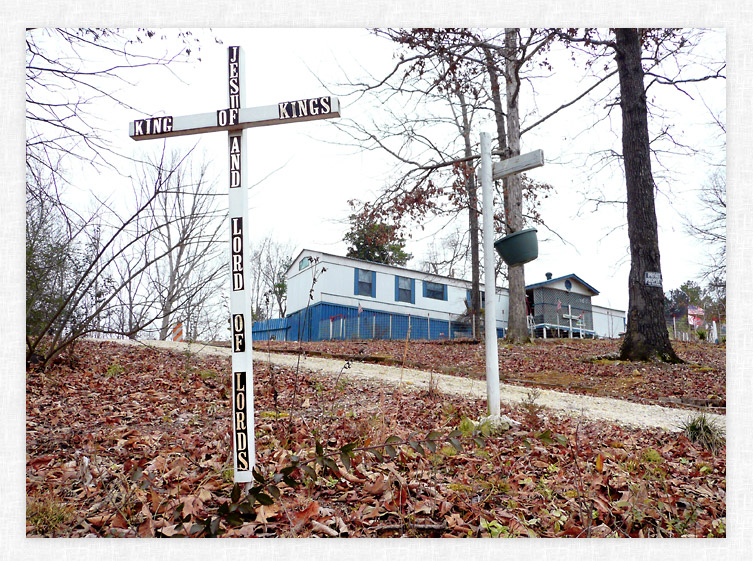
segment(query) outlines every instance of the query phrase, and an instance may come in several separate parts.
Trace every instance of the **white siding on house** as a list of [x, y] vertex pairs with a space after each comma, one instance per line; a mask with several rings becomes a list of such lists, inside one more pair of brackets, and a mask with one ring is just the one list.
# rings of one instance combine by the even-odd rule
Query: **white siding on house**
[[592, 306], [593, 328], [599, 337], [608, 338], [616, 338], [625, 331], [625, 312], [620, 310], [611, 309], [598, 306]]
[[[302, 259], [309, 259], [312, 257], [317, 257], [321, 258], [322, 254], [311, 251], [307, 251], [300, 254], [293, 263], [289, 269], [287, 275], [287, 312], [289, 314], [302, 309], [309, 303], [309, 293], [311, 289], [314, 270], [313, 264], [302, 270], [299, 270], [299, 265]], [[320, 301], [321, 283], [321, 275], [315, 285], [314, 283], [314, 299], [310, 302], [313, 304]], [[322, 267], [321, 261], [316, 267], [320, 272]]]
[[[305, 249], [295, 260], [288, 272], [288, 314], [293, 313], [306, 307], [311, 289], [313, 265], [299, 271], [299, 264], [302, 259], [320, 257], [316, 267], [319, 272], [314, 288], [313, 298], [310, 303], [325, 302], [350, 306], [361, 306], [365, 308], [402, 314], [429, 315], [437, 319], [453, 319], [466, 311], [465, 301], [471, 286], [469, 281], [448, 278], [417, 271], [345, 258]], [[376, 297], [355, 295], [355, 268], [376, 272]], [[414, 304], [395, 300], [395, 281], [396, 275], [414, 280]], [[446, 285], [447, 301], [424, 297], [423, 281]], [[508, 303], [507, 290], [498, 289], [497, 323], [500, 328], [506, 327]]]
[[[593, 295], [593, 292], [574, 279], [562, 279], [557, 281], [549, 283], [545, 286], [548, 288], [556, 289], [568, 292], [589, 296]], [[571, 280], [571, 288], [568, 290], [565, 284], [567, 280]]]
[[[466, 311], [466, 298], [472, 284], [468, 281], [448, 278], [413, 270], [367, 262], [310, 250], [303, 250], [287, 272], [288, 292], [288, 313], [292, 314], [306, 307], [321, 302], [356, 307], [399, 314], [408, 314], [446, 320], [453, 320]], [[592, 305], [594, 331], [601, 337], [616, 337], [625, 330], [625, 311]], [[356, 268], [376, 272], [376, 288], [375, 297], [354, 294]], [[414, 303], [395, 301], [395, 281], [396, 275], [414, 280]], [[506, 328], [509, 308], [507, 289], [497, 288], [497, 328]], [[428, 281], [446, 285], [447, 300], [441, 300], [423, 297], [423, 281]], [[572, 284], [570, 292], [590, 298], [594, 293], [575, 279], [571, 279]], [[302, 269], [298, 268], [301, 260], [319, 257], [319, 261]], [[551, 288], [566, 290], [564, 278], [547, 285]], [[308, 302], [315, 268], [317, 272], [317, 281], [313, 286], [313, 299]]]

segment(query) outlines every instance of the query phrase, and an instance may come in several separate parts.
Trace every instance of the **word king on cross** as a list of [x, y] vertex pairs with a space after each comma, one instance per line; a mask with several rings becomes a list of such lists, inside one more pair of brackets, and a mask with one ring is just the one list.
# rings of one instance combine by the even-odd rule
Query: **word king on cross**
[[253, 378], [250, 293], [247, 280], [247, 269], [250, 223], [248, 213], [248, 156], [244, 148], [249, 128], [340, 117], [339, 99], [329, 96], [282, 102], [267, 106], [245, 107], [245, 91], [243, 84], [245, 59], [243, 48], [231, 45], [228, 49], [227, 79], [228, 95], [228, 107], [208, 113], [184, 116], [162, 116], [136, 120], [129, 124], [129, 135], [134, 141], [224, 131], [228, 132], [229, 188], [230, 287], [231, 342], [232, 356], [232, 417], [234, 482], [248, 483], [254, 480], [252, 472], [255, 462]]

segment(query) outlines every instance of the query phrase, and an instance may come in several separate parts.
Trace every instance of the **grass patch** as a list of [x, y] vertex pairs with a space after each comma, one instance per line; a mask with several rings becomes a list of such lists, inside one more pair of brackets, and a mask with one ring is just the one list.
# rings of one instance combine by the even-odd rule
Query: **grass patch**
[[258, 413], [260, 417], [266, 419], [278, 419], [287, 418], [290, 416], [289, 413], [284, 412], [280, 411], [281, 412], [271, 411], [262, 411]]
[[199, 377], [203, 380], [207, 380], [217, 378], [218, 376], [217, 372], [210, 370], [206, 369], [202, 369], [198, 371], [198, 373]]
[[53, 535], [55, 531], [64, 526], [70, 518], [72, 513], [72, 508], [62, 503], [53, 497], [40, 498], [38, 497], [27, 498], [26, 515], [27, 524], [33, 526], [37, 534], [44, 535]]
[[642, 455], [642, 459], [646, 462], [651, 463], [656, 463], [664, 461], [662, 457], [656, 450], [652, 448], [648, 448], [643, 451]]
[[687, 438], [692, 442], [699, 445], [715, 454], [725, 445], [725, 436], [723, 428], [721, 427], [705, 413], [701, 413], [686, 420], [680, 427]]
[[117, 363], [112, 363], [108, 368], [105, 374], [106, 377], [111, 377], [118, 376], [124, 373], [125, 369], [124, 367]]

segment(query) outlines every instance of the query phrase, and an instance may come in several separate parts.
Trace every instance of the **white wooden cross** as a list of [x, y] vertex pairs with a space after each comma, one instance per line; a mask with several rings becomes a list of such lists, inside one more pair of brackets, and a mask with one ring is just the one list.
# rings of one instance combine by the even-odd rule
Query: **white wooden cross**
[[568, 314], [563, 314], [563, 318], [569, 320], [569, 338], [573, 338], [573, 320], [576, 319], [576, 324], [580, 329], [580, 338], [583, 339], [583, 319], [582, 315], [576, 315], [572, 314], [571, 306], [572, 305], [568, 304]]
[[487, 397], [488, 412], [490, 417], [500, 417], [500, 394], [498, 352], [496, 326], [496, 308], [495, 265], [493, 243], [494, 234], [492, 180], [496, 180], [544, 165], [543, 151], [539, 150], [492, 164], [491, 157], [491, 138], [489, 133], [483, 132], [480, 136], [482, 198], [484, 264], [485, 272], [485, 342]]
[[228, 131], [229, 161], [229, 223], [231, 251], [231, 279], [230, 304], [232, 336], [232, 405], [234, 482], [248, 483], [254, 480], [252, 472], [255, 462], [253, 378], [250, 292], [248, 288], [247, 266], [250, 223], [248, 217], [248, 185], [247, 180], [248, 160], [245, 149], [248, 128], [340, 117], [339, 100], [329, 96], [278, 103], [274, 105], [246, 108], [243, 83], [245, 59], [243, 49], [232, 45], [228, 50], [228, 83], [229, 107], [212, 112], [185, 116], [166, 116], [137, 120], [130, 123], [128, 135], [135, 140], [140, 140], [223, 131]]

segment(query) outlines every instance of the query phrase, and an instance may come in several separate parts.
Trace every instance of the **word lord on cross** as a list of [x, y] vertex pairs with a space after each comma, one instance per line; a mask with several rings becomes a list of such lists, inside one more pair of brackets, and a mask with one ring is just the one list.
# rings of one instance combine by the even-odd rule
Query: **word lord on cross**
[[229, 171], [229, 221], [231, 252], [231, 270], [230, 303], [232, 338], [232, 405], [234, 482], [248, 483], [254, 480], [252, 472], [255, 462], [252, 353], [250, 320], [251, 316], [250, 293], [248, 289], [246, 260], [249, 243], [248, 190], [246, 177], [247, 159], [245, 149], [247, 128], [340, 117], [339, 99], [329, 96], [281, 102], [274, 105], [246, 108], [245, 103], [245, 90], [242, 86], [245, 59], [242, 47], [232, 46], [228, 49], [228, 107], [214, 112], [183, 116], [162, 116], [136, 120], [129, 124], [129, 136], [135, 140], [141, 140], [224, 131], [228, 131]]

